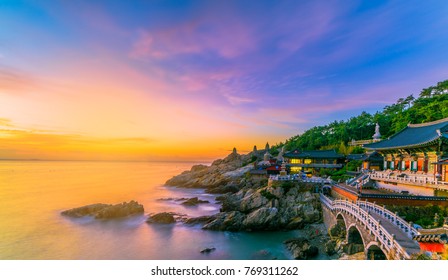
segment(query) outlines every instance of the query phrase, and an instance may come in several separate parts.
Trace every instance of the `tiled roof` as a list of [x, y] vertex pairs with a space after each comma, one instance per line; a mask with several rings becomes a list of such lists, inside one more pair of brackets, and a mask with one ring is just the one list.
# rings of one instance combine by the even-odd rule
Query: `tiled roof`
[[344, 156], [340, 154], [336, 153], [336, 151], [334, 150], [322, 150], [304, 151], [294, 150], [294, 151], [283, 154], [285, 158], [312, 158], [333, 159], [337, 159], [344, 158]]
[[410, 124], [405, 128], [388, 139], [382, 141], [364, 145], [364, 148], [372, 150], [382, 150], [404, 148], [408, 148], [419, 147], [424, 146], [442, 137], [448, 138], [448, 118], [447, 118], [436, 121], [422, 124]]
[[370, 152], [372, 153], [356, 154], [351, 154], [347, 155], [347, 159], [350, 161], [351, 160], [364, 160], [375, 159], [380, 159], [383, 157], [376, 152]]
[[347, 154], [347, 159], [350, 160], [364, 160], [368, 157], [367, 156], [366, 154], [349, 154], [348, 156]]

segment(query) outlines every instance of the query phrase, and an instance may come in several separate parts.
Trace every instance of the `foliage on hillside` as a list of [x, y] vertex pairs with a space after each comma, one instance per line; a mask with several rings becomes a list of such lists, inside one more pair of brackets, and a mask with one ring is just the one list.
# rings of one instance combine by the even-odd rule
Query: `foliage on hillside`
[[433, 205], [429, 205], [425, 206], [418, 207], [414, 206], [386, 206], [389, 210], [393, 212], [397, 212], [399, 216], [403, 217], [407, 222], [412, 222], [417, 224], [425, 228], [441, 227], [444, 222], [444, 217], [448, 217], [448, 207], [445, 207]]
[[[412, 94], [405, 98], [399, 98], [396, 103], [385, 107], [382, 111], [371, 114], [364, 112], [357, 116], [344, 121], [335, 121], [327, 125], [317, 126], [307, 130], [301, 135], [296, 135], [285, 141], [286, 150], [291, 150], [295, 149], [306, 150], [335, 149], [339, 152], [344, 154], [360, 152], [351, 150], [354, 148], [346, 146], [349, 141], [371, 139], [374, 132], [376, 123], [380, 124], [380, 132], [383, 138], [388, 137], [403, 129], [409, 123], [421, 123], [433, 121], [448, 117], [448, 80], [437, 83], [437, 85], [426, 88], [421, 91], [417, 99]], [[280, 143], [275, 149], [284, 143]]]

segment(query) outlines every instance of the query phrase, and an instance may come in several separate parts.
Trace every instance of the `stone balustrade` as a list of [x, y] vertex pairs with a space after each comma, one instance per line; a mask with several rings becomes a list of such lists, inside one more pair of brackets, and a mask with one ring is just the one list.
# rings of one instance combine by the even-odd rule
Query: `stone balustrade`
[[352, 215], [363, 225], [369, 230], [370, 234], [374, 235], [376, 240], [378, 241], [389, 254], [393, 254], [393, 259], [410, 259], [410, 254], [395, 239], [395, 235], [387, 231], [381, 224], [381, 220], [377, 220], [370, 214], [373, 212], [392, 223], [396, 229], [400, 230], [408, 236], [411, 241], [414, 235], [419, 235], [418, 231], [412, 227], [413, 226], [402, 219], [382, 206], [379, 206], [374, 203], [363, 201], [358, 201], [356, 204], [347, 200], [332, 200], [324, 195], [320, 194], [321, 202], [329, 209], [333, 211], [335, 210]]
[[414, 185], [431, 187], [435, 188], [448, 190], [448, 182], [440, 181], [433, 177], [435, 176], [423, 175], [410, 174], [404, 173], [400, 173], [404, 176], [392, 175], [388, 172], [374, 172], [369, 175], [372, 180], [379, 180], [397, 183], [409, 184]]

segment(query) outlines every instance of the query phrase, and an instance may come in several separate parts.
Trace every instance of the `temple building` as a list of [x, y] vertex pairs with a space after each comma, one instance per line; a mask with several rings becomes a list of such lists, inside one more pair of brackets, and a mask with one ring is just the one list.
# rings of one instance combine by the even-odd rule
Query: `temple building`
[[[445, 158], [440, 160], [437, 162], [431, 164], [437, 165], [434, 168], [439, 170], [440, 178], [441, 182], [442, 181], [448, 182], [448, 158]], [[445, 155], [446, 157], [446, 154]]]
[[361, 168], [367, 170], [381, 170], [383, 169], [383, 165], [384, 159], [382, 155], [377, 152], [369, 152], [371, 153], [357, 154], [349, 154], [347, 157], [347, 162], [355, 160], [360, 161], [362, 161], [362, 165]]
[[294, 150], [294, 151], [286, 153], [283, 156], [286, 162], [290, 168], [290, 173], [295, 173], [304, 172], [308, 174], [315, 174], [319, 172], [321, 168], [332, 169], [339, 169], [344, 166], [345, 156], [341, 154], [337, 154], [335, 150], [326, 150], [304, 151]]
[[384, 158], [383, 169], [419, 172], [434, 174], [442, 174], [442, 165], [432, 164], [440, 161], [444, 156], [447, 156], [448, 140], [448, 118], [436, 121], [420, 124], [410, 124], [405, 128], [388, 139], [374, 143], [363, 145], [367, 150], [379, 152]]

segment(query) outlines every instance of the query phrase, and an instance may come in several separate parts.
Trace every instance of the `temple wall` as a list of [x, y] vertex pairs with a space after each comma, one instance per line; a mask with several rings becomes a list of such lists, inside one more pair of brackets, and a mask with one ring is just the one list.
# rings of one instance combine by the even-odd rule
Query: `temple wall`
[[384, 189], [400, 193], [403, 191], [407, 191], [411, 194], [415, 195], [428, 196], [434, 196], [435, 194], [434, 189], [432, 188], [420, 186], [416, 186], [403, 184], [395, 184], [397, 185], [376, 181], [376, 186], [381, 189]]
[[387, 154], [387, 152], [382, 152], [385, 161], [387, 161], [387, 169], [391, 169], [391, 162], [395, 163], [394, 164], [394, 170], [403, 170], [402, 166], [404, 161], [405, 166], [405, 170], [410, 170], [412, 162], [416, 162], [418, 171], [427, 171], [427, 173], [432, 174], [434, 173], [434, 167], [433, 162], [437, 162], [439, 158], [438, 157], [435, 151], [425, 153], [421, 152], [413, 152], [410, 154], [401, 154], [395, 153], [391, 154]]
[[358, 198], [357, 195], [355, 195], [343, 189], [339, 188], [336, 186], [332, 186], [331, 192], [331, 196], [338, 199], [347, 199], [353, 202], [356, 202]]

